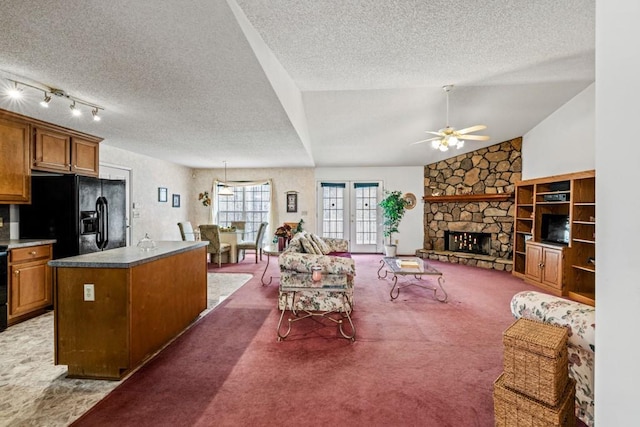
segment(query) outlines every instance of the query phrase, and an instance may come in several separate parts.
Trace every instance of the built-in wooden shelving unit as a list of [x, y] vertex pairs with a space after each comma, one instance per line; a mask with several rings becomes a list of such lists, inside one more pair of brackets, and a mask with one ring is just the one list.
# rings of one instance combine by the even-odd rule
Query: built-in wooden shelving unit
[[[523, 181], [516, 185], [515, 200], [513, 274], [537, 285], [550, 292], [559, 294], [590, 305], [595, 305], [595, 185], [595, 170]], [[541, 241], [542, 217], [545, 213], [569, 216], [570, 227], [568, 245], [558, 245], [558, 250], [562, 253], [558, 257], [560, 276], [557, 287], [547, 288], [532, 272], [540, 263], [544, 269], [544, 261], [526, 259], [539, 251], [528, 251], [528, 246], [550, 245]]]

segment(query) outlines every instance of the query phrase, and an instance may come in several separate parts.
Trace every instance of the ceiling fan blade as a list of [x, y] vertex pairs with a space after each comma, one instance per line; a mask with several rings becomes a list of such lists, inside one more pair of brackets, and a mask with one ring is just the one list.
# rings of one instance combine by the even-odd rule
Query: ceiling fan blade
[[441, 139], [441, 137], [435, 137], [433, 138], [432, 138], [415, 142], [411, 143], [410, 145], [420, 144], [421, 143], [428, 142], [436, 140]]
[[425, 131], [425, 133], [427, 133], [440, 136], [440, 137], [444, 136], [444, 133], [443, 132], [429, 131]]
[[489, 136], [473, 135], [462, 135], [458, 136], [458, 139], [467, 140], [472, 140], [485, 141], [490, 139], [490, 137]]
[[473, 132], [481, 130], [486, 129], [487, 126], [483, 125], [476, 125], [464, 129], [458, 130], [457, 133], [461, 135], [464, 134]]

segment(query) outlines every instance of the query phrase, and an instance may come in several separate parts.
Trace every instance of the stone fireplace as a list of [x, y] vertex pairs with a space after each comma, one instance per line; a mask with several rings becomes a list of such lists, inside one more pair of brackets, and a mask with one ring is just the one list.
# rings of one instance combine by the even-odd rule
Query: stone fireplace
[[513, 194], [516, 182], [521, 179], [521, 138], [518, 138], [425, 166], [424, 192], [424, 248], [418, 251], [419, 256], [440, 261], [473, 265], [501, 270], [511, 271], [512, 265], [514, 206]]

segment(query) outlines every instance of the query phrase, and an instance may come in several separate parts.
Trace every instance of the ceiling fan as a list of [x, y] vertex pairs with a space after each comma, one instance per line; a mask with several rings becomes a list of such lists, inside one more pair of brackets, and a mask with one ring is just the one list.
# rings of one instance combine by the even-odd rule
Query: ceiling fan
[[458, 130], [450, 126], [449, 125], [449, 93], [452, 89], [454, 85], [445, 85], [443, 88], [446, 94], [446, 127], [437, 131], [425, 131], [426, 133], [436, 135], [438, 136], [412, 143], [412, 145], [427, 142], [431, 142], [434, 149], [438, 149], [441, 151], [446, 151], [451, 147], [462, 148], [465, 140], [472, 140], [485, 141], [489, 139], [489, 136], [473, 135], [469, 135], [470, 133], [485, 129], [486, 129], [486, 125], [477, 125]]

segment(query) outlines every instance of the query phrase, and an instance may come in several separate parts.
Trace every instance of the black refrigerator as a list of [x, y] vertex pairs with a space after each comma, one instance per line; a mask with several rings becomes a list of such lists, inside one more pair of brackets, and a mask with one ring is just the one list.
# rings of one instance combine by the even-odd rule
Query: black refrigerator
[[29, 239], [51, 238], [58, 240], [53, 246], [53, 258], [56, 259], [126, 246], [126, 185], [124, 180], [113, 180], [75, 175], [33, 175], [32, 180], [32, 203], [28, 205], [20, 205], [20, 215], [19, 220], [20, 238]]

